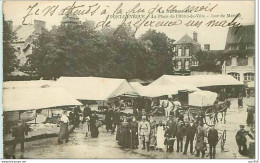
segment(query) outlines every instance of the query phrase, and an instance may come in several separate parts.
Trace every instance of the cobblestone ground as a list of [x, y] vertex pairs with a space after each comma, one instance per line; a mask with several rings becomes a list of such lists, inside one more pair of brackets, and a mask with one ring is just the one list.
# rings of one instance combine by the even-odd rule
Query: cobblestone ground
[[[65, 144], [58, 145], [57, 141], [57, 137], [38, 140], [25, 143], [25, 152], [23, 155], [24, 158], [36, 158], [40, 159], [47, 158], [160, 158], [187, 159], [191, 159], [198, 158], [193, 155], [188, 154], [184, 155], [181, 153], [174, 152], [169, 154], [164, 151], [147, 151], [139, 149], [132, 150], [128, 149], [123, 149], [119, 147], [115, 139], [115, 135], [111, 134], [110, 132], [106, 132], [105, 126], [100, 128], [100, 133], [98, 138], [94, 138], [86, 137], [84, 131], [80, 127], [74, 130], [74, 131], [70, 136], [70, 141]], [[226, 116], [227, 122], [224, 124], [220, 122], [216, 127], [219, 131], [225, 129], [227, 130], [227, 138], [224, 151], [220, 151], [220, 142], [217, 146], [217, 151], [216, 158], [247, 158], [238, 154], [238, 151], [235, 139], [235, 135], [239, 127], [240, 124], [246, 124], [246, 120], [247, 116], [246, 107], [247, 104], [254, 103], [254, 98], [244, 98], [244, 107], [239, 109], [238, 110], [237, 103], [237, 99], [231, 99], [231, 107], [228, 111]], [[16, 152], [16, 158], [20, 158], [20, 145], [18, 145]], [[165, 120], [165, 117], [154, 117], [157, 121], [160, 119]], [[250, 130], [250, 128], [246, 126], [246, 130]], [[174, 149], [176, 152], [176, 145]]]

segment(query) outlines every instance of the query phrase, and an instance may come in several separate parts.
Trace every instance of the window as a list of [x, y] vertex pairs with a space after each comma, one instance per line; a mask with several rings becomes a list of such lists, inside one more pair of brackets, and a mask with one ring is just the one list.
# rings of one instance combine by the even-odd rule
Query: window
[[254, 73], [245, 73], [244, 76], [244, 80], [247, 81], [254, 81]]
[[177, 69], [181, 69], [181, 65], [182, 65], [180, 60], [179, 62], [178, 60]]
[[231, 66], [237, 66], [237, 57], [232, 57], [231, 60]]
[[198, 61], [197, 60], [193, 60], [192, 62], [192, 66], [198, 66]]
[[185, 48], [183, 46], [182, 51], [184, 52], [182, 52], [181, 56], [185, 56]]
[[185, 61], [185, 69], [189, 69], [189, 61]]
[[180, 47], [178, 50], [178, 56], [181, 56], [182, 50]]
[[228, 73], [228, 75], [230, 75], [234, 77], [235, 79], [240, 80], [240, 74], [238, 73]]
[[189, 48], [186, 48], [185, 51], [185, 55], [188, 56], [189, 56]]

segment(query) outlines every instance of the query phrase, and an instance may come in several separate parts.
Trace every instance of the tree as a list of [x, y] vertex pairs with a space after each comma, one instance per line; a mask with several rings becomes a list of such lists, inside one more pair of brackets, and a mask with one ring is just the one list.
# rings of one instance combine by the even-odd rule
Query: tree
[[[61, 76], [93, 76], [130, 79], [134, 78], [147, 79], [154, 79], [165, 73], [170, 69], [166, 67], [170, 65], [171, 58], [170, 43], [169, 39], [165, 34], [157, 33], [148, 34], [143, 40], [137, 39], [133, 36], [133, 32], [130, 27], [110, 28], [105, 28], [99, 31], [95, 30], [93, 22], [87, 21], [81, 24], [67, 25], [62, 25], [57, 28], [53, 28], [50, 32], [44, 32], [34, 44], [33, 52], [28, 61], [41, 77], [48, 79], [53, 78], [57, 78]], [[146, 45], [144, 40], [152, 40], [151, 43], [153, 43], [152, 52]], [[153, 45], [157, 43], [157, 39], [159, 39], [160, 46]]]
[[15, 40], [16, 36], [15, 33], [13, 33], [11, 28], [7, 21], [5, 21], [4, 15], [3, 17], [3, 79], [6, 80], [7, 76], [12, 72], [13, 72], [16, 67], [17, 69], [18, 63], [18, 62], [17, 58], [15, 54], [15, 48], [10, 44]]
[[85, 22], [81, 24], [71, 25], [63, 25], [57, 28], [53, 28], [50, 32], [45, 32], [40, 35], [37, 40], [34, 44], [33, 53], [29, 57], [28, 61], [32, 67], [36, 70], [39, 75], [40, 76], [47, 79], [53, 78], [57, 78], [63, 75], [76, 76], [93, 76], [97, 75], [97, 69], [96, 64], [98, 61], [96, 57], [94, 57], [93, 51], [98, 40], [96, 32], [89, 22]]
[[173, 70], [172, 69], [172, 64], [171, 60], [173, 56], [173, 43], [175, 40], [168, 37], [163, 33], [155, 31], [157, 30], [152, 30], [150, 29], [144, 34], [139, 38], [146, 46], [150, 51], [150, 56], [148, 61], [149, 63], [149, 72], [147, 72], [152, 74], [151, 77], [153, 78], [157, 78], [164, 74], [171, 74]]
[[201, 50], [196, 53], [195, 57], [198, 59], [199, 63], [198, 67], [195, 69], [198, 71], [202, 71], [217, 72], [221, 72], [221, 64], [217, 64], [220, 62], [222, 62], [223, 58], [223, 52], [221, 51], [201, 51]]

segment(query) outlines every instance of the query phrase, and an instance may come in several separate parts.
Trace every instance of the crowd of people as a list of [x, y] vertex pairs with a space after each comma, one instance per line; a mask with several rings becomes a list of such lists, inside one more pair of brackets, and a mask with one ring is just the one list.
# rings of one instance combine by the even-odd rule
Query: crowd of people
[[[183, 156], [188, 154], [188, 148], [190, 154], [199, 157], [206, 158], [207, 145], [209, 148], [209, 152], [208, 156], [213, 159], [216, 157], [216, 146], [219, 141], [219, 134], [214, 125], [208, 128], [204, 127], [203, 115], [201, 111], [195, 118], [185, 117], [181, 109], [181, 103], [176, 99], [167, 98], [167, 100], [153, 101], [144, 98], [135, 103], [133, 111], [134, 114], [122, 115], [119, 107], [108, 107], [104, 113], [105, 117], [103, 125], [99, 118], [96, 111], [91, 111], [91, 108], [87, 104], [83, 110], [83, 111], [78, 107], [68, 114], [66, 110], [63, 111], [60, 118], [60, 130], [58, 140], [59, 144], [69, 141], [69, 124], [73, 125], [75, 127], [79, 127], [81, 123], [82, 125], [87, 137], [89, 133], [92, 138], [97, 138], [99, 135], [99, 127], [105, 125], [106, 132], [110, 132], [115, 135], [118, 145], [124, 148], [136, 149], [140, 148], [143, 150], [157, 150], [171, 153], [175, 151], [178, 152], [183, 152]], [[13, 128], [13, 136], [15, 140], [13, 147], [13, 152], [18, 143], [21, 143], [21, 150], [24, 151], [24, 139], [28, 132], [22, 123], [22, 121], [18, 121], [18, 125]], [[249, 132], [244, 130], [245, 125], [241, 125], [239, 130], [236, 135], [236, 139], [239, 151], [239, 153], [243, 155], [247, 154], [246, 136], [252, 137]], [[166, 119], [159, 119], [157, 122], [154, 117], [154, 112], [152, 106], [160, 106], [164, 110]], [[254, 106], [248, 106], [247, 113], [248, 111], [247, 125], [254, 125]], [[238, 97], [238, 103], [241, 103], [240, 99]]]
[[[189, 147], [190, 154], [193, 155], [195, 154], [196, 157], [200, 157], [200, 152], [203, 159], [205, 156], [205, 152], [207, 149], [206, 140], [208, 141], [210, 148], [209, 154], [211, 158], [215, 158], [216, 152], [216, 145], [218, 141], [218, 133], [216, 129], [212, 126], [207, 133], [206, 129], [203, 124], [200, 120], [192, 120], [185, 122], [182, 118], [175, 116], [169, 116], [169, 117], [164, 124], [160, 119], [158, 124], [153, 116], [149, 116], [145, 115], [145, 111], [143, 109], [141, 121], [137, 122], [135, 117], [123, 117], [122, 120], [117, 129], [116, 139], [119, 145], [123, 148], [129, 148], [134, 149], [138, 148], [138, 146], [144, 150], [157, 150], [169, 152], [174, 152], [176, 148], [176, 152], [183, 152], [184, 155], [186, 155]], [[193, 148], [194, 144], [195, 139], [195, 148]]]
[[[144, 105], [141, 106], [145, 108], [140, 111], [141, 105], [134, 105], [134, 115], [122, 115], [120, 112], [120, 108], [109, 107], [104, 111], [105, 118], [103, 123], [107, 132], [111, 132], [111, 134], [116, 134], [116, 138], [118, 145], [124, 148], [136, 149], [140, 148], [144, 150], [156, 150], [168, 152], [183, 152], [183, 155], [187, 155], [188, 151], [193, 156], [205, 158], [208, 145], [209, 149], [209, 157], [214, 159], [216, 156], [216, 146], [219, 141], [218, 131], [212, 126], [206, 129], [204, 126], [203, 114], [199, 114], [194, 119], [190, 119], [184, 116], [180, 109], [182, 104], [176, 99], [169, 99], [156, 103], [161, 107], [164, 108], [166, 117], [164, 124], [162, 119], [157, 122], [154, 118], [153, 111], [147, 106], [151, 106], [157, 101], [146, 102], [149, 100], [143, 99]], [[86, 105], [82, 113], [83, 117], [82, 121], [84, 130], [87, 137], [89, 132], [92, 138], [97, 138], [99, 134], [99, 129], [102, 125], [98, 117], [96, 112], [91, 111], [90, 107]], [[71, 115], [68, 119], [61, 117], [61, 130], [59, 138], [59, 142], [63, 139], [67, 140], [67, 129], [67, 125], [64, 126], [68, 120], [77, 127], [80, 122], [79, 114], [80, 110], [75, 109], [73, 116]], [[240, 149], [245, 149], [244, 142], [242, 145], [238, 145]], [[251, 110], [249, 109], [249, 116], [251, 116]], [[167, 110], [170, 106], [172, 109]], [[250, 121], [250, 117], [248, 121]]]

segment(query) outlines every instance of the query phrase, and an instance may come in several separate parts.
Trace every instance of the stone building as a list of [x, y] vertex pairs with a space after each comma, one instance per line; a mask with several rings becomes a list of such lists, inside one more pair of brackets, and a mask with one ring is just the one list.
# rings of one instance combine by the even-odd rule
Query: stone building
[[255, 26], [253, 25], [246, 25], [248, 26], [243, 26], [239, 28], [240, 29], [234, 27], [230, 27], [228, 31], [226, 43], [224, 53], [224, 62], [222, 66], [222, 74], [226, 74], [231, 75], [235, 78], [246, 83], [250, 81], [254, 81], [255, 75]]
[[195, 66], [195, 68], [199, 64], [197, 59], [195, 56], [196, 53], [201, 50], [201, 46], [198, 42], [198, 35], [195, 31], [193, 34], [193, 38], [192, 38], [186, 34], [179, 40], [174, 44], [174, 52], [175, 54], [173, 58], [172, 57], [173, 67], [173, 74], [176, 75], [190, 75], [190, 68]]
[[16, 38], [11, 44], [16, 50], [16, 54], [19, 61], [19, 66], [22, 66], [26, 64], [27, 58], [28, 55], [32, 54], [33, 42], [45, 29], [46, 31], [45, 25], [45, 21], [35, 20], [33, 24], [24, 25], [20, 25], [15, 27], [13, 27], [13, 23], [12, 21], [8, 21], [10, 27], [12, 31], [16, 34]]

